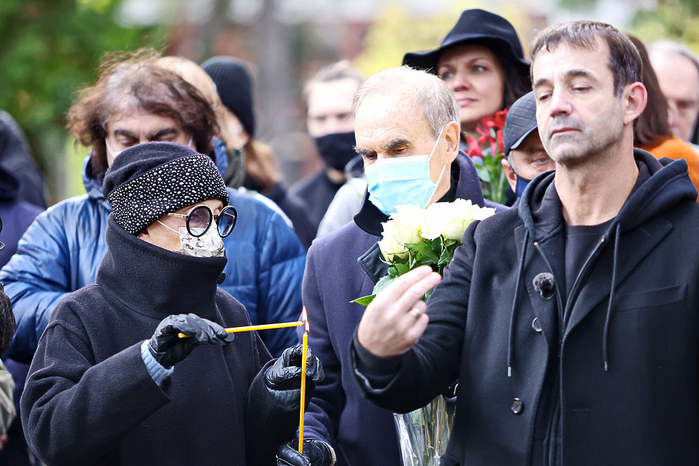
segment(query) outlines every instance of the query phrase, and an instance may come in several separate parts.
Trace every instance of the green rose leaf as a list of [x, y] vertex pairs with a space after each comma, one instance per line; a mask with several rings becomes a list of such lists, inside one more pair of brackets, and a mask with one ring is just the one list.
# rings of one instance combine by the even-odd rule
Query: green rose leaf
[[358, 298], [354, 300], [350, 301], [350, 303], [355, 303], [359, 304], [363, 306], [367, 306], [372, 302], [375, 297], [375, 295], [368, 295], [370, 296], [366, 296]]
[[438, 257], [431, 245], [431, 242], [423, 242], [419, 243], [415, 243], [406, 245], [410, 251], [415, 251], [416, 265], [429, 265], [436, 264], [438, 260]]
[[[402, 275], [410, 271], [410, 267], [406, 264], [396, 263], [393, 268], [395, 268], [396, 272], [395, 276], [391, 278]], [[381, 279], [377, 284], [381, 282]], [[389, 276], [390, 277], [390, 273]]]
[[438, 266], [443, 267], [449, 264], [453, 257], [453, 249], [448, 247], [447, 247], [442, 250], [442, 251], [441, 255], [439, 259]]
[[384, 276], [376, 283], [373, 290], [373, 294], [376, 295], [389, 286], [395, 279], [394, 277], [386, 276]]

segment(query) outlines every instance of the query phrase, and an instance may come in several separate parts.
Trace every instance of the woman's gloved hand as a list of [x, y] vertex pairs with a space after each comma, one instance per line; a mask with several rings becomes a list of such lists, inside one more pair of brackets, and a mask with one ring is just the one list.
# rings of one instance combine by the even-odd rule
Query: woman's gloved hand
[[[189, 314], [171, 315], [162, 320], [156, 329], [148, 344], [148, 348], [153, 357], [165, 368], [170, 368], [187, 357], [195, 347], [206, 344], [228, 344], [231, 340], [223, 327], [218, 324], [191, 313]], [[179, 338], [178, 333], [187, 334], [189, 338]]]
[[336, 456], [333, 448], [323, 440], [309, 439], [303, 441], [303, 454], [298, 452], [298, 439], [280, 446], [277, 453], [277, 466], [333, 466], [336, 461]]
[[[302, 345], [295, 346], [285, 349], [281, 356], [266, 371], [264, 377], [265, 384], [276, 400], [290, 410], [299, 408], [300, 399], [301, 372], [302, 358]], [[306, 362], [306, 395], [305, 400], [307, 405], [315, 389], [315, 384], [323, 380], [324, 374], [322, 363], [314, 354], [310, 347], [308, 347]]]

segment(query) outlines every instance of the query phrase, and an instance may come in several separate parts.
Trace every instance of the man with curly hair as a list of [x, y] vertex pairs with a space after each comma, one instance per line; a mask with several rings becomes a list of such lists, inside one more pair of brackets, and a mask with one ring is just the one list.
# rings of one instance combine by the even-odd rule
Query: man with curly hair
[[[0, 277], [13, 304], [18, 329], [7, 355], [24, 363], [30, 361], [55, 306], [69, 293], [94, 282], [101, 262], [107, 250], [105, 239], [107, 220], [111, 207], [102, 193], [102, 180], [109, 165], [128, 147], [153, 141], [169, 141], [183, 144], [213, 158], [212, 138], [218, 130], [214, 112], [204, 96], [175, 72], [157, 66], [158, 54], [151, 50], [143, 50], [135, 53], [116, 55], [102, 65], [97, 82], [81, 91], [67, 116], [68, 126], [78, 141], [91, 150], [83, 165], [83, 177], [87, 194], [68, 199], [52, 207], [38, 217], [20, 241], [17, 253], [0, 272]], [[281, 216], [259, 201], [229, 189], [230, 202], [238, 210], [240, 221], [235, 231], [224, 240], [230, 258], [220, 279], [220, 286], [245, 305], [254, 324], [296, 320], [301, 310], [301, 283], [305, 260], [303, 247]], [[276, 355], [295, 342], [295, 333], [280, 331], [261, 335], [271, 353]]]

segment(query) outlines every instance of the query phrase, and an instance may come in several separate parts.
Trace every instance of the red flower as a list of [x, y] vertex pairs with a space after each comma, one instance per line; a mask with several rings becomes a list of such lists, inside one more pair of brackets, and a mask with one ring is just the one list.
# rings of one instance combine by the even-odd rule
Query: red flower
[[468, 147], [467, 154], [470, 158], [476, 156], [482, 158], [482, 154], [480, 146], [480, 141], [477, 143], [475, 139], [470, 136], [466, 136], [466, 142]]
[[504, 109], [496, 113], [493, 118], [494, 126], [495, 126], [500, 129], [504, 129], [508, 109]]

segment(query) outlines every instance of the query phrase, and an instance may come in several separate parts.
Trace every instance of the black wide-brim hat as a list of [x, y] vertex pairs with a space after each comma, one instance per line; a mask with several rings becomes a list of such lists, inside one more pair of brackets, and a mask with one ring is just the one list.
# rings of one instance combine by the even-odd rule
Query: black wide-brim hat
[[442, 53], [450, 47], [461, 45], [481, 45], [487, 47], [501, 60], [506, 59], [513, 63], [519, 71], [527, 75], [529, 74], [529, 62], [525, 60], [522, 46], [514, 27], [503, 17], [481, 9], [470, 9], [464, 11], [455, 25], [442, 41], [440, 47], [434, 50], [406, 53], [403, 59], [403, 65], [425, 70], [436, 74], [438, 61]]

